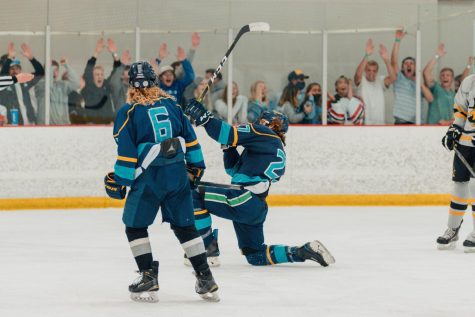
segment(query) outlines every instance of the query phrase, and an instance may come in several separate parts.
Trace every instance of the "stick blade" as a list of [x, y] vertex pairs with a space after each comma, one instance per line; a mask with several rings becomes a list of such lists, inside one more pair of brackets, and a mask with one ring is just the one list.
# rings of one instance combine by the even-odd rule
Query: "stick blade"
[[263, 31], [265, 32], [270, 31], [270, 27], [269, 23], [263, 22], [255, 22], [249, 24], [249, 28], [251, 32]]

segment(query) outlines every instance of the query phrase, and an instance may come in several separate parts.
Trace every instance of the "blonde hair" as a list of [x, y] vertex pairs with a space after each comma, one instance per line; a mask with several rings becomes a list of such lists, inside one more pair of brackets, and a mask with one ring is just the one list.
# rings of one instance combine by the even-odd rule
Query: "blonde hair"
[[175, 99], [166, 93], [158, 87], [154, 86], [149, 88], [139, 88], [129, 87], [127, 93], [127, 103], [132, 104], [137, 103], [143, 105], [150, 105], [162, 98], [168, 98]]
[[[251, 95], [250, 100], [253, 101], [257, 100], [256, 98], [257, 88], [258, 84], [260, 84], [261, 83], [265, 85], [265, 82], [261, 80], [258, 80], [251, 85], [250, 89]], [[266, 103], [267, 103], [267, 95], [263, 95], [263, 102]]]

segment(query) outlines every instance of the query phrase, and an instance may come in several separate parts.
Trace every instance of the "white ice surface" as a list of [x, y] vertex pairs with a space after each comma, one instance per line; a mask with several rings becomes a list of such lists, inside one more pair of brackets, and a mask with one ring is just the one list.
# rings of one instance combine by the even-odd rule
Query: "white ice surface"
[[474, 287], [475, 254], [464, 254], [460, 243], [472, 228], [472, 221], [467, 214], [458, 248], [453, 251], [436, 251], [435, 238], [445, 230], [447, 208], [440, 207], [408, 208], [355, 207], [341, 208], [317, 207], [307, 208], [296, 207], [292, 208], [271, 208], [265, 227], [267, 243], [295, 245], [314, 239], [322, 241], [336, 257], [336, 264], [326, 269], [315, 263], [288, 264], [271, 267], [251, 267], [240, 254], [230, 222], [214, 218], [219, 231], [222, 267], [213, 270], [220, 289], [221, 302], [216, 304], [202, 301], [194, 292], [194, 279], [189, 268], [182, 265], [183, 252], [167, 224], [156, 223], [150, 229], [153, 252], [160, 261], [160, 301], [157, 305], [130, 302], [127, 286], [135, 277], [135, 265], [125, 236], [120, 210], [28, 211], [0, 212], [0, 317], [38, 316], [85, 317], [108, 316], [142, 317], [149, 316], [227, 316], [379, 316], [399, 316], [456, 317], [475, 316]]

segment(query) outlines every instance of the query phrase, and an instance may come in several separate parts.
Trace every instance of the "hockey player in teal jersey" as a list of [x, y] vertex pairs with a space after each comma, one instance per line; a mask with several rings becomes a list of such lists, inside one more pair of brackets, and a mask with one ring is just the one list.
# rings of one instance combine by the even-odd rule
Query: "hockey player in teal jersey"
[[[113, 198], [125, 199], [126, 187], [130, 187], [124, 207], [123, 218], [129, 243], [140, 273], [139, 278], [129, 286], [132, 300], [157, 302], [158, 280], [158, 261], [154, 261], [147, 229], [154, 221], [160, 208], [163, 222], [169, 222], [171, 227], [191, 262], [197, 279], [195, 289], [198, 294], [205, 299], [215, 301], [219, 300], [217, 293], [218, 287], [213, 278], [207, 262], [204, 244], [194, 225], [193, 207], [190, 183], [199, 180], [205, 167], [200, 146], [190, 123], [172, 97], [157, 87], [157, 78], [150, 64], [146, 62], [137, 62], [132, 65], [129, 72], [129, 85], [127, 103], [119, 110], [114, 125], [114, 138], [118, 146], [118, 155], [113, 174], [109, 173], [105, 179], [106, 192]], [[187, 169], [193, 173], [188, 174]]]
[[[232, 220], [237, 237], [239, 247], [249, 263], [253, 265], [270, 265], [291, 262], [302, 262], [306, 260], [314, 260], [323, 266], [327, 266], [335, 262], [334, 258], [321, 242], [317, 241], [308, 242], [302, 246], [268, 245], [264, 243], [263, 227], [268, 209], [266, 200], [271, 184], [279, 181], [285, 172], [286, 155], [284, 150], [285, 140], [285, 134], [288, 129], [288, 117], [276, 111], [264, 111], [256, 122], [235, 127], [215, 118], [202, 104], [195, 100], [186, 107], [185, 111], [195, 122], [196, 126], [204, 126], [208, 135], [226, 148], [223, 152], [224, 165], [227, 173], [232, 177], [231, 184], [240, 185], [241, 189], [222, 188], [207, 186], [199, 186], [197, 190], [193, 192], [193, 200], [196, 220], [195, 225], [203, 238], [211, 264], [219, 265], [219, 251], [216, 231], [212, 231], [212, 223], [210, 214]], [[238, 145], [244, 147], [242, 154], [237, 151]]]

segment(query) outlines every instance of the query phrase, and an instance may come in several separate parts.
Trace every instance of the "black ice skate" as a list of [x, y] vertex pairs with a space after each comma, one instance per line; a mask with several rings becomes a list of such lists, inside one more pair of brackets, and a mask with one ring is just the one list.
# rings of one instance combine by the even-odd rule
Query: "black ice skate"
[[129, 286], [130, 296], [132, 300], [139, 302], [158, 302], [158, 292], [159, 288], [158, 279], [158, 261], [153, 261], [151, 269], [140, 272], [140, 276]]
[[438, 250], [450, 250], [455, 249], [456, 245], [456, 243], [458, 240], [458, 233], [461, 226], [460, 224], [459, 227], [453, 229], [451, 228], [447, 228], [443, 235], [438, 237], [437, 240], [437, 246]]
[[297, 256], [301, 257], [302, 259], [316, 261], [321, 265], [325, 267], [331, 264], [335, 263], [335, 259], [323, 244], [316, 240], [315, 241], [309, 242], [302, 246], [297, 249]]
[[[220, 262], [219, 257], [220, 253], [218, 244], [217, 240], [218, 236], [218, 229], [214, 229], [212, 233], [213, 237], [213, 239], [206, 249], [207, 260], [210, 267], [219, 267], [221, 263]], [[184, 264], [187, 266], [191, 266], [191, 264], [185, 253], [184, 258]]]
[[195, 289], [202, 299], [209, 301], [218, 302], [220, 299], [217, 292], [218, 286], [215, 281], [210, 270], [208, 269], [198, 273], [194, 273], [197, 279], [195, 286]]
[[475, 251], [475, 230], [469, 234], [464, 242], [463, 241], [464, 251], [466, 253], [474, 253]]

